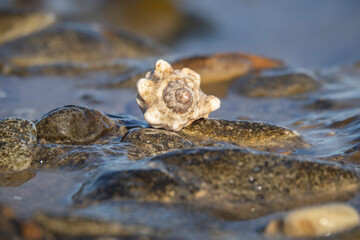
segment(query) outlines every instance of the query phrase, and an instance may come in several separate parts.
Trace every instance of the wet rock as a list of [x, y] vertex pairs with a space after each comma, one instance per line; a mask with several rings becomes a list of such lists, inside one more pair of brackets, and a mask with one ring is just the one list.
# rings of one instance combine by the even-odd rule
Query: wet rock
[[304, 107], [311, 110], [335, 110], [348, 109], [352, 108], [357, 107], [359, 100], [360, 99], [332, 99], [321, 98], [317, 99], [313, 99], [309, 100], [312, 101]]
[[352, 143], [356, 142], [349, 148], [348, 148], [340, 154], [336, 154], [335, 156], [332, 156], [332, 161], [333, 159], [336, 161], [344, 161], [359, 164], [360, 162], [360, 144], [359, 139], [356, 134], [356, 139], [352, 141], [350, 140], [351, 144]]
[[12, 40], [38, 31], [52, 24], [56, 21], [56, 17], [52, 14], [48, 13], [32, 12], [34, 13], [26, 12], [21, 12], [1, 10], [0, 13], [0, 44], [7, 42]]
[[327, 236], [351, 229], [360, 224], [360, 216], [356, 209], [346, 204], [325, 204], [327, 205], [314, 206], [295, 210], [289, 213], [281, 220], [275, 220], [269, 223], [264, 232], [269, 235], [276, 235], [283, 234], [288, 236], [297, 237]]
[[316, 80], [305, 74], [299, 73], [292, 73], [288, 74], [274, 76], [254, 76], [243, 79], [237, 84], [239, 85], [237, 88], [239, 93], [246, 96], [258, 98], [278, 98], [285, 97], [302, 94], [317, 90], [321, 86]]
[[[120, 142], [115, 141], [110, 143], [109, 145], [101, 145], [97, 144], [86, 146], [80, 146], [53, 144], [39, 144], [36, 150], [36, 155], [31, 167], [33, 169], [56, 169], [77, 170], [81, 170], [84, 172], [88, 172], [97, 169], [116, 166], [117, 164], [121, 165], [122, 163], [121, 158], [125, 162], [127, 162], [126, 157], [126, 147]], [[110, 160], [115, 158], [118, 160], [115, 163]]]
[[120, 158], [125, 156], [127, 152], [127, 148], [121, 141], [128, 131], [124, 125], [118, 120], [115, 125], [107, 135], [100, 138], [95, 141], [90, 145], [68, 145], [48, 143], [49, 144], [38, 144], [34, 151], [36, 154], [33, 162], [31, 166], [34, 169], [48, 169], [65, 168], [71, 170], [77, 170], [82, 169], [86, 171], [105, 165], [106, 159], [115, 157]]
[[348, 162], [359, 163], [360, 155], [360, 139], [359, 135], [360, 125], [360, 115], [340, 115], [328, 123], [326, 127], [331, 128], [329, 129], [334, 129], [335, 134], [341, 136], [341, 143], [344, 144], [340, 154], [336, 154], [338, 158], [342, 160], [346, 160]]
[[335, 128], [339, 129], [346, 128], [350, 130], [353, 130], [353, 133], [358, 131], [357, 130], [360, 128], [360, 115], [356, 115], [352, 116], [348, 116], [344, 118], [341, 116], [343, 118], [332, 122], [332, 123], [327, 126], [330, 128]]
[[23, 171], [16, 172], [10, 173], [0, 173], [0, 187], [15, 187], [20, 186], [30, 180], [36, 176], [36, 173], [31, 171], [25, 170]]
[[[67, 165], [63, 163], [68, 161], [63, 161], [61, 160], [65, 158], [75, 151], [75, 147], [67, 145], [49, 144], [38, 144], [38, 145], [35, 150], [36, 154], [35, 158], [31, 166], [35, 169], [50, 169], [65, 165]], [[75, 163], [80, 162], [86, 160], [86, 157], [77, 157], [73, 156], [75, 157], [71, 157], [71, 160], [72, 164], [77, 164]], [[77, 156], [81, 155], [78, 152]]]
[[129, 131], [129, 132], [124, 139], [123, 142], [132, 144], [132, 147], [129, 147], [128, 157], [133, 160], [136, 160], [159, 154], [172, 150], [190, 148], [194, 146], [192, 142], [174, 132], [160, 129], [144, 128], [136, 128]]
[[252, 70], [261, 70], [273, 68], [277, 68], [282, 66], [282, 62], [268, 58], [260, 56], [242, 53], [216, 53], [218, 54], [210, 55], [198, 56], [181, 59], [171, 63], [174, 69], [189, 68], [196, 72], [201, 76], [203, 85], [230, 80], [236, 77], [242, 76], [248, 73]]
[[[81, 169], [88, 171], [105, 165], [106, 159], [115, 157], [118, 159], [126, 156], [127, 148], [124, 143], [121, 142], [123, 137], [128, 133], [127, 126], [127, 121], [130, 121], [129, 125], [137, 123], [128, 119], [134, 119], [124, 115], [108, 115], [115, 120], [114, 127], [104, 136], [93, 141], [91, 145], [67, 145], [50, 143], [42, 144], [38, 144], [34, 151], [36, 154], [33, 162], [31, 166], [34, 169], [48, 169], [65, 168], [71, 170], [77, 170]], [[109, 164], [111, 164], [110, 160]]]
[[349, 170], [345, 170], [341, 166], [307, 161], [271, 154], [256, 154], [238, 149], [195, 149], [178, 152], [173, 152], [153, 157], [150, 161], [154, 163], [153, 167], [157, 166], [156, 162], [168, 171], [200, 188], [196, 193], [196, 201], [192, 201], [195, 209], [205, 210], [218, 217], [228, 219], [248, 219], [261, 216], [276, 211], [281, 211], [300, 206], [339, 199], [343, 200], [353, 197], [349, 192], [353, 194], [358, 190], [358, 174]]
[[246, 147], [259, 150], [269, 150], [277, 148], [283, 148], [288, 149], [308, 147], [307, 145], [298, 132], [282, 127], [266, 123], [246, 121], [232, 121], [216, 119], [201, 119], [194, 122], [189, 126], [181, 130], [180, 134], [184, 135], [194, 142], [200, 142], [204, 140], [221, 141], [236, 145], [242, 147]]
[[184, 182], [159, 169], [133, 169], [135, 170], [119, 171], [110, 171], [100, 174], [95, 180], [91, 180], [84, 184], [78, 193], [73, 196], [75, 203], [80, 204], [86, 204], [110, 200], [133, 199], [151, 201], [155, 201], [168, 202], [175, 199], [189, 199], [196, 192], [197, 188], [190, 185], [186, 186]]
[[306, 106], [306, 108], [310, 109], [319, 110], [323, 110], [336, 109], [336, 104], [333, 100], [329, 99], [316, 99], [316, 100]]
[[33, 149], [36, 143], [37, 135], [37, 131], [34, 123], [30, 121], [22, 119], [14, 118], [10, 118], [8, 119], [0, 120], [0, 171], [17, 171], [22, 170], [28, 168], [33, 160]]
[[0, 59], [7, 64], [14, 67], [25, 67], [37, 65], [45, 65], [70, 62], [77, 63], [99, 63], [108, 62], [117, 58], [140, 58], [162, 54], [162, 50], [147, 40], [142, 39], [129, 33], [121, 31], [102, 28], [96, 25], [74, 24], [64, 23], [47, 28], [39, 32], [5, 44], [0, 47]]
[[106, 145], [111, 144], [115, 144], [120, 143], [123, 139], [128, 133], [128, 129], [127, 127], [123, 125], [118, 123], [119, 122], [113, 121], [115, 122], [115, 126], [112, 128], [111, 129], [109, 133], [108, 133], [104, 136], [98, 139], [93, 143], [95, 144]]
[[173, 152], [158, 156], [152, 157], [150, 161], [165, 164], [165, 168], [171, 171], [175, 166], [179, 168], [183, 171], [190, 172], [195, 176], [200, 178], [211, 187], [218, 188], [234, 197], [238, 201], [252, 201], [265, 199], [269, 200], [284, 197], [302, 196], [308, 194], [312, 194], [329, 191], [334, 191], [333, 187], [337, 188], [345, 185], [358, 184], [358, 178], [357, 173], [342, 169], [339, 165], [330, 165], [291, 158], [274, 154], [256, 154], [240, 149], [192, 149], [179, 152]]
[[[259, 216], [312, 203], [323, 202], [352, 197], [347, 192], [356, 192], [358, 181], [357, 173], [335, 165], [306, 161], [273, 154], [258, 154], [239, 149], [225, 149], [204, 148], [173, 151], [165, 154], [155, 156], [146, 160], [141, 164], [142, 168], [120, 171], [108, 171], [91, 180], [87, 181], [73, 198], [76, 204], [92, 204], [102, 201], [133, 199], [143, 201], [186, 204], [188, 209], [208, 212], [220, 218], [231, 219], [248, 219]], [[144, 164], [149, 165], [151, 168], [144, 168]], [[252, 211], [255, 207], [257, 212]]]
[[77, 217], [68, 217], [52, 216], [44, 214], [37, 214], [34, 219], [36, 223], [40, 225], [46, 232], [53, 234], [58, 237], [55, 239], [69, 239], [69, 237], [75, 238], [88, 239], [100, 239], [96, 237], [103, 239], [111, 236], [116, 237], [120, 237], [123, 239], [149, 239], [145, 237], [151, 234], [152, 235], [161, 235], [165, 233], [161, 232], [156, 234], [156, 230], [145, 226], [137, 225], [123, 224], [119, 222], [102, 221], [98, 221], [90, 219]]
[[54, 110], [44, 115], [41, 119], [36, 122], [36, 126], [38, 130], [38, 134], [39, 140], [52, 143], [73, 144], [73, 145], [80, 144], [89, 144], [95, 141], [99, 138], [107, 134], [115, 125], [114, 121], [99, 111], [82, 106], [73, 105], [69, 105]]

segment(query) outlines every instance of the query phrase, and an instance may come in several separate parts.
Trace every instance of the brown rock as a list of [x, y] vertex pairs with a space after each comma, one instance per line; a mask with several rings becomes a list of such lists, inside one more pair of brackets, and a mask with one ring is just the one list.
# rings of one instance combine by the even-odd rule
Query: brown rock
[[46, 114], [39, 120], [35, 123], [38, 129], [38, 139], [47, 142], [67, 144], [89, 144], [108, 133], [115, 125], [114, 121], [99, 111], [82, 106], [73, 105], [69, 105], [54, 110]]

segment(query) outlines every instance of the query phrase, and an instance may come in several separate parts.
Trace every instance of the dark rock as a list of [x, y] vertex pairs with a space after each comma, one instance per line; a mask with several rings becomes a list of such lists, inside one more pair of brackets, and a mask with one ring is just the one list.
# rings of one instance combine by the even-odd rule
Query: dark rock
[[84, 151], [82, 155], [80, 151], [76, 151], [76, 146], [52, 144], [38, 144], [35, 150], [36, 154], [35, 158], [32, 164], [32, 168], [37, 169], [51, 169], [70, 164], [75, 165], [79, 162], [84, 162], [89, 154], [89, 152], [86, 156]]
[[318, 98], [320, 99], [311, 100], [311, 102], [306, 105], [305, 108], [312, 110], [333, 110], [348, 109], [352, 108], [357, 107], [359, 100], [360, 99], [339, 99], [333, 100], [335, 99]]
[[[256, 217], [276, 211], [322, 202], [348, 199], [353, 197], [357, 190], [359, 181], [358, 173], [348, 169], [344, 169], [339, 165], [308, 161], [272, 154], [256, 154], [238, 149], [193, 149], [169, 153], [151, 158], [150, 162], [165, 166], [166, 170], [181, 179], [185, 179], [193, 185], [198, 186], [197, 198], [191, 202], [198, 209], [206, 208], [215, 215], [222, 218], [239, 219], [247, 219]], [[256, 212], [250, 210], [256, 208]], [[158, 166], [153, 163], [153, 167]]]
[[[303, 205], [349, 198], [356, 192], [359, 180], [357, 172], [343, 168], [339, 165], [307, 161], [274, 154], [258, 154], [239, 149], [227, 149], [201, 148], [203, 149], [180, 150], [152, 157], [140, 165], [148, 164], [151, 168], [145, 168], [120, 171], [108, 171], [101, 174], [93, 180], [87, 181], [73, 197], [76, 204], [92, 204], [102, 201], [108, 201], [132, 199], [140, 201], [185, 204], [192, 210], [204, 210], [221, 218], [242, 219], [247, 219]], [[256, 213], [250, 210], [255, 207]]]
[[102, 174], [95, 179], [85, 183], [78, 193], [74, 195], [73, 200], [78, 204], [87, 204], [101, 201], [110, 200], [133, 199], [151, 201], [157, 201], [168, 202], [175, 199], [189, 199], [196, 191], [196, 187], [186, 184], [180, 180], [176, 179], [169, 174], [159, 169], [135, 169], [137, 170], [117, 171], [109, 171]]
[[164, 130], [160, 129], [144, 128], [134, 128], [136, 129], [131, 129], [122, 142], [130, 143], [133, 145], [129, 148], [128, 157], [131, 159], [136, 160], [163, 153], [172, 150], [189, 148], [194, 146], [194, 144], [185, 138], [174, 132]]
[[338, 165], [328, 165], [324, 163], [311, 162], [274, 154], [256, 154], [239, 149], [194, 149], [169, 153], [151, 158], [151, 162], [155, 161], [165, 164], [165, 168], [169, 171], [175, 167], [179, 168], [183, 171], [193, 173], [195, 178], [200, 178], [211, 188], [218, 189], [229, 194], [234, 200], [241, 201], [271, 200], [279, 198], [300, 196], [325, 192], [333, 191], [337, 188], [358, 184], [358, 178], [357, 173], [342, 168]]
[[321, 110], [335, 109], [335, 107], [336, 103], [333, 100], [329, 99], [316, 99], [316, 100], [306, 106], [306, 107], [310, 109]]
[[[97, 144], [86, 146], [78, 146], [54, 144], [48, 144], [38, 145], [35, 158], [31, 166], [32, 169], [58, 169], [58, 168], [70, 170], [82, 170], [85, 172], [97, 169], [116, 166], [116, 162], [109, 161], [109, 159], [123, 157], [124, 161], [127, 162], [126, 157], [126, 147], [119, 141], [111, 142], [111, 147], [101, 146], [101, 147]], [[122, 162], [118, 160], [118, 164], [122, 165]]]
[[308, 147], [308, 146], [299, 134], [295, 131], [282, 127], [266, 123], [246, 121], [232, 121], [216, 119], [199, 119], [180, 131], [181, 134], [187, 137], [192, 141], [196, 143], [206, 140], [219, 141], [226, 142], [237, 146], [250, 148], [260, 150], [270, 150], [273, 148], [283, 148], [288, 149]]
[[14, 118], [10, 118], [8, 119], [0, 120], [0, 172], [5, 171], [17, 171], [22, 170], [28, 168], [33, 160], [33, 149], [36, 143], [37, 135], [37, 131], [34, 123], [30, 121], [22, 119]]
[[20, 186], [30, 180], [36, 176], [36, 173], [31, 171], [25, 170], [23, 171], [22, 171], [11, 173], [0, 173], [0, 187], [16, 187]]
[[358, 129], [359, 131], [360, 125], [360, 115], [353, 115], [355, 116], [346, 117], [346, 118], [335, 121], [328, 125], [329, 128], [335, 128], [340, 129], [345, 128], [349, 129], [353, 131], [353, 133], [357, 132]]
[[109, 132], [115, 125], [114, 121], [99, 111], [82, 106], [73, 105], [69, 105], [54, 110], [48, 113], [35, 123], [38, 130], [38, 134], [39, 140], [52, 143], [73, 144], [73, 145], [80, 144], [88, 144], [92, 143]]
[[238, 82], [238, 86], [237, 88], [239, 93], [246, 96], [258, 98], [278, 98], [285, 97], [302, 94], [317, 90], [320, 86], [319, 82], [318, 82], [309, 76], [305, 74], [299, 73], [293, 73], [289, 74], [275, 76], [254, 76], [243, 79]]

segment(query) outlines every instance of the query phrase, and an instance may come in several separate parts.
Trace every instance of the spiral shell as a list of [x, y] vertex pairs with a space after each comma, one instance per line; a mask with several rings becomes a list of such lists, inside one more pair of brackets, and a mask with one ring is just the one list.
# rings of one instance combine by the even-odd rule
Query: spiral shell
[[170, 109], [177, 113], [183, 113], [187, 111], [192, 105], [193, 101], [193, 94], [190, 89], [186, 86], [182, 80], [178, 80], [174, 82], [170, 82], [164, 90], [163, 93], [163, 99], [169, 109]]
[[188, 68], [184, 68], [180, 70], [174, 70], [169, 63], [163, 60], [158, 60], [155, 66], [155, 70], [146, 74], [145, 78], [140, 79], [137, 83], [138, 96], [136, 100], [144, 114], [145, 120], [152, 126], [156, 128], [163, 128], [178, 131], [187, 126], [197, 119], [202, 118], [207, 118], [210, 112], [217, 110], [220, 106], [220, 100], [214, 96], [208, 96], [201, 91], [200, 86], [200, 76], [195, 72]]

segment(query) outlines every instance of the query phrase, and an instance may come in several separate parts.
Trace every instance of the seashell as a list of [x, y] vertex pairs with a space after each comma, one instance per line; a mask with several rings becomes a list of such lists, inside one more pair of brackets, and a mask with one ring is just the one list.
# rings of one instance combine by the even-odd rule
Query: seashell
[[201, 79], [199, 74], [188, 68], [184, 68], [180, 70], [174, 70], [169, 63], [163, 60], [158, 60], [155, 66], [155, 70], [146, 74], [145, 78], [138, 80], [137, 85], [138, 96], [136, 100], [142, 111], [145, 119], [152, 127], [178, 131], [189, 125], [194, 121], [200, 118], [207, 118], [210, 112], [217, 110], [220, 106], [220, 100], [216, 97], [211, 95], [207, 95], [201, 91], [200, 86]]
[[283, 234], [287, 236], [298, 237], [326, 236], [348, 230], [360, 224], [360, 216], [356, 209], [349, 205], [338, 203], [328, 204], [316, 206], [305, 207], [288, 213], [283, 219], [270, 221], [265, 230], [265, 234], [272, 235]]

